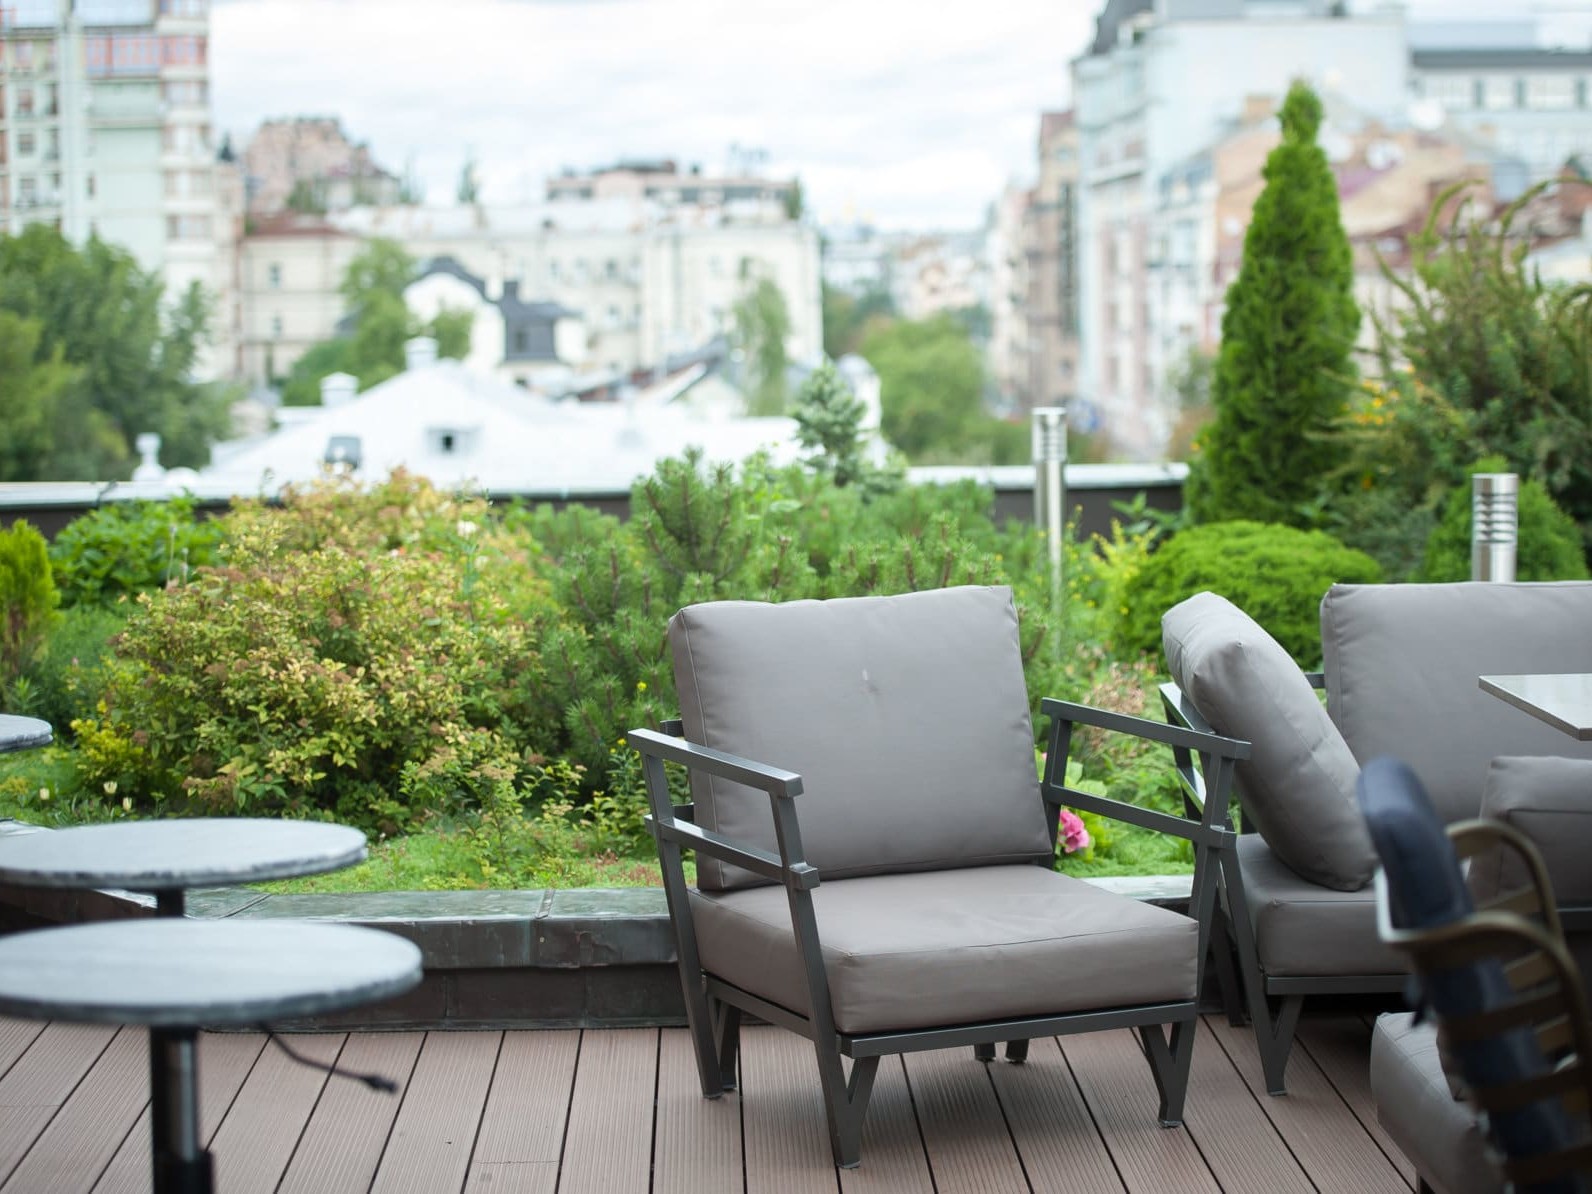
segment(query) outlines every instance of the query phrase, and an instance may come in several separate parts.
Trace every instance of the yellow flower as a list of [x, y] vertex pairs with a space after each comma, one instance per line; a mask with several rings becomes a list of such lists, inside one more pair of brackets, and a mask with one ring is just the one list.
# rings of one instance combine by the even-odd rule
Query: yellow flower
[[648, 687], [645, 681], [638, 681], [636, 686], [637, 692], [646, 692]]
[[126, 811], [131, 812], [133, 803], [130, 797], [124, 797], [122, 801], [122, 808]]
[[107, 795], [114, 795], [117, 790], [117, 785], [116, 781], [113, 780], [104, 782], [103, 789]]
[[46, 787], [40, 787], [38, 797], [41, 802], [47, 802], [50, 800], [51, 796], [50, 790]]

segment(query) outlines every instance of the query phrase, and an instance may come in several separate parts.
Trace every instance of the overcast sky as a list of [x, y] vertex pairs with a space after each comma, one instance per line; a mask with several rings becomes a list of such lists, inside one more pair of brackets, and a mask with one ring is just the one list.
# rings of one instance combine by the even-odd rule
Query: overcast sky
[[[626, 157], [670, 157], [714, 172], [726, 166], [732, 145], [766, 152], [765, 172], [801, 178], [812, 209], [824, 223], [863, 219], [894, 228], [973, 227], [1010, 177], [1032, 175], [1038, 112], [1069, 103], [1068, 64], [1089, 39], [1101, 0], [231, 0], [212, 9], [211, 80], [217, 124], [240, 147], [264, 118], [336, 114], [351, 138], [368, 141], [380, 164], [399, 174], [412, 164], [431, 202], [451, 202], [466, 155], [473, 154], [488, 202], [540, 198], [543, 178], [565, 167], [588, 168]], [[1417, 0], [1418, 13], [1500, 13], [1513, 5], [1475, 0]], [[1555, 7], [1592, 13], [1592, 0], [1553, 0]]]

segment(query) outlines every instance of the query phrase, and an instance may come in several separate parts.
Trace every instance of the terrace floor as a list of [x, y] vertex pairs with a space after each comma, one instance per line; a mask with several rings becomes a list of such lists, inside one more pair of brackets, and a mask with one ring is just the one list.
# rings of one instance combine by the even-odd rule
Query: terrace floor
[[[401, 1086], [394, 1097], [295, 1063], [257, 1034], [207, 1034], [201, 1044], [202, 1128], [215, 1155], [218, 1191], [391, 1191], [405, 1194], [672, 1191], [711, 1192], [1016, 1191], [1243, 1191], [1261, 1194], [1301, 1191], [1408, 1194], [1414, 1172], [1376, 1126], [1366, 1083], [1370, 1016], [1339, 1011], [1306, 1017], [1289, 1071], [1289, 1096], [1265, 1096], [1252, 1035], [1212, 1015], [1203, 1021], [1183, 1129], [1157, 1128], [1153, 1081], [1133, 1036], [1126, 1030], [1035, 1041], [1027, 1065], [979, 1064], [967, 1049], [886, 1059], [878, 1072], [860, 1170], [838, 1171], [830, 1164], [815, 1065], [807, 1043], [782, 1029], [743, 1029], [742, 1093], [708, 1103], [699, 1093], [686, 1033], [681, 1029], [383, 1032], [291, 1036], [293, 1047], [320, 1060], [392, 1076]], [[149, 1190], [147, 1058], [142, 1030], [0, 1020], [0, 1194], [103, 1194]]]

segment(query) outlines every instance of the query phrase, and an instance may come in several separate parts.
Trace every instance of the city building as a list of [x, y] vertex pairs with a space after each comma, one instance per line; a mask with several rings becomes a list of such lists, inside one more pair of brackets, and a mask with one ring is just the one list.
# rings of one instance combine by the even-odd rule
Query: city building
[[1120, 454], [1141, 459], [1160, 455], [1171, 429], [1173, 412], [1162, 389], [1162, 365], [1154, 353], [1149, 271], [1156, 203], [1162, 180], [1197, 147], [1207, 146], [1241, 120], [1251, 96], [1282, 96], [1296, 77], [1323, 91], [1352, 96], [1363, 110], [1390, 118], [1402, 114], [1409, 102], [1409, 61], [1401, 8], [1352, 13], [1335, 0], [1303, 0], [1285, 5], [1262, 0], [1106, 0], [1089, 47], [1071, 64], [1078, 143], [1077, 227], [1080, 358], [1076, 418], [1100, 428]]
[[1413, 25], [1410, 30], [1411, 88], [1433, 124], [1441, 120], [1476, 137], [1500, 154], [1524, 162], [1530, 182], [1555, 177], [1567, 163], [1577, 163], [1583, 172], [1592, 169], [1592, 47], [1545, 47], [1535, 22], [1520, 20]]
[[[1029, 406], [1067, 406], [1076, 411], [1078, 356], [1078, 296], [1076, 230], [1076, 195], [1079, 175], [1077, 126], [1072, 111], [1042, 113], [1039, 127], [1037, 181], [1026, 214], [1025, 230], [1028, 373], [1026, 396]], [[1092, 429], [1079, 419], [1081, 429]]]
[[614, 165], [586, 172], [567, 170], [546, 180], [545, 193], [549, 202], [578, 202], [609, 199], [652, 202], [666, 208], [699, 206], [706, 207], [741, 206], [774, 207], [780, 214], [799, 217], [800, 187], [794, 179], [774, 179], [740, 171], [715, 176], [704, 174], [701, 165], [693, 165], [682, 171], [674, 159], [620, 161]]
[[496, 301], [510, 285], [521, 302], [552, 304], [579, 315], [586, 335], [581, 351], [560, 351], [560, 359], [592, 371], [625, 375], [699, 346], [732, 328], [734, 307], [757, 277], [772, 279], [785, 299], [791, 325], [786, 348], [794, 361], [817, 360], [823, 348], [817, 235], [811, 227], [764, 210], [754, 218], [722, 208], [662, 207], [653, 200], [610, 197], [513, 206], [357, 207], [319, 217], [284, 216], [260, 224], [245, 240], [244, 305], [251, 338], [245, 357], [250, 382], [270, 380], [263, 370], [268, 344], [275, 376], [281, 376], [307, 346], [334, 334], [342, 309], [338, 288], [345, 267], [363, 240], [381, 236], [398, 242], [419, 261], [448, 258], [483, 285], [483, 294]]
[[[209, 0], [11, 0], [0, 9], [0, 228], [14, 234], [30, 223], [47, 222], [77, 244], [93, 235], [129, 250], [142, 268], [161, 278], [170, 297], [198, 282], [216, 298], [223, 314], [217, 330], [225, 337], [233, 330], [237, 300], [229, 246], [236, 237], [236, 188], [226, 174], [235, 167], [218, 159], [212, 134], [208, 56]], [[207, 363], [222, 373], [236, 360], [236, 345], [223, 341]]]
[[989, 272], [989, 340], [985, 354], [998, 408], [1013, 412], [1033, 405], [1029, 391], [1030, 340], [1027, 308], [1031, 259], [1028, 236], [1034, 194], [1031, 189], [1009, 184], [993, 207], [993, 218], [987, 241]]

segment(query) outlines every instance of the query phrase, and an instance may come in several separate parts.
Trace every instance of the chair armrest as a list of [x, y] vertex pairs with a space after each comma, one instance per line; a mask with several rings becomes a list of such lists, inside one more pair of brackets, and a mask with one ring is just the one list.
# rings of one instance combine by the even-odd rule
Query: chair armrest
[[[1166, 723], [1046, 697], [1041, 704], [1042, 711], [1052, 719], [1051, 743], [1042, 790], [1046, 800], [1054, 804], [1066, 804], [1144, 828], [1219, 845], [1231, 834], [1225, 823], [1225, 806], [1236, 761], [1250, 757], [1250, 743], [1225, 737], [1205, 728]], [[1185, 767], [1202, 792], [1208, 787], [1221, 798], [1213, 806], [1199, 805], [1200, 815], [1175, 816], [1065, 786], [1065, 763], [1070, 749], [1072, 730], [1075, 725], [1091, 726], [1172, 747], [1180, 778]]]
[[[652, 730], [635, 728], [627, 733], [627, 742], [643, 756], [644, 769], [652, 759], [652, 766], [660, 768], [657, 777], [648, 776], [648, 789], [653, 811], [644, 819], [654, 836], [700, 852], [786, 886], [808, 889], [818, 886], [819, 872], [803, 860], [793, 798], [802, 792], [802, 780], [799, 774]], [[686, 821], [676, 820], [668, 799], [666, 783], [662, 781], [661, 764], [668, 762], [766, 791], [772, 803], [781, 851], [778, 856]]]

